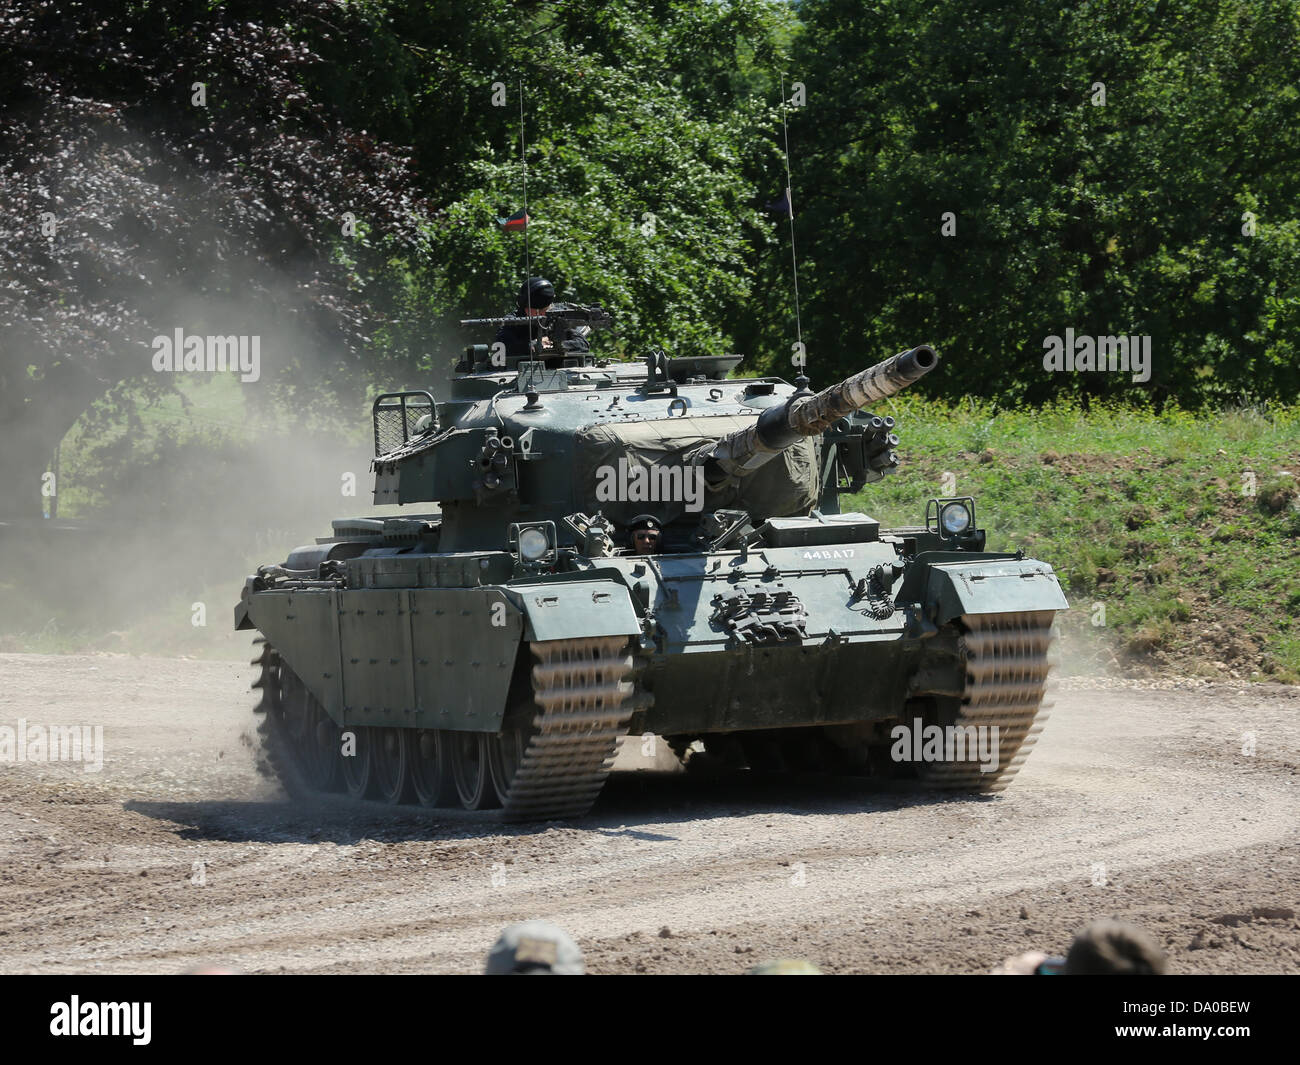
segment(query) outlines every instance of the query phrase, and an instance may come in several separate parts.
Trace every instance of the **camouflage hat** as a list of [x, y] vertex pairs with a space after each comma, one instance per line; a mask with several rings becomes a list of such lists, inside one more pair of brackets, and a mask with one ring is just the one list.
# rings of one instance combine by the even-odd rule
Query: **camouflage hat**
[[504, 929], [489, 953], [485, 973], [489, 975], [516, 974], [564, 975], [585, 975], [585, 964], [580, 950], [572, 938], [560, 928], [548, 922], [534, 920], [514, 924]]
[[823, 975], [820, 969], [805, 960], [797, 959], [779, 959], [758, 964], [747, 970], [745, 975]]
[[541, 277], [531, 277], [521, 287], [518, 294], [517, 305], [520, 310], [530, 307], [537, 310], [543, 309], [555, 302], [556, 296], [555, 289], [549, 280]]
[[662, 523], [656, 516], [649, 514], [642, 514], [632, 519], [628, 526], [628, 531], [633, 532], [641, 529], [657, 532], [662, 532]]

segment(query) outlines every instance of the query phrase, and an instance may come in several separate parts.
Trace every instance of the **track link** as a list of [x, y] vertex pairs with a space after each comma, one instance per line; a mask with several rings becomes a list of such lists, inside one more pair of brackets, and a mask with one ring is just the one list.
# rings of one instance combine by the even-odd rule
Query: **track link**
[[958, 649], [965, 662], [965, 683], [954, 718], [945, 713], [943, 723], [961, 726], [997, 726], [999, 746], [998, 770], [982, 773], [978, 761], [926, 762], [919, 775], [930, 787], [993, 792], [1004, 790], [1028, 757], [1049, 715], [1051, 704], [1046, 698], [1051, 661], [1053, 611], [963, 615], [964, 632], [958, 640]]
[[533, 730], [503, 804], [502, 817], [510, 821], [540, 820], [580, 816], [588, 812], [610, 773], [620, 737], [625, 734], [637, 703], [633, 681], [634, 661], [625, 636], [535, 642], [530, 646], [537, 662], [532, 671], [533, 697], [539, 711], [533, 719]]

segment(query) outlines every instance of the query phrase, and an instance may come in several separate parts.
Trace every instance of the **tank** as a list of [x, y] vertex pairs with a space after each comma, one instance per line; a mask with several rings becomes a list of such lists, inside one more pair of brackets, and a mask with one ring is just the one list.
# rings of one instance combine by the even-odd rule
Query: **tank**
[[[234, 614], [237, 629], [256, 629], [260, 733], [266, 763], [293, 795], [341, 791], [358, 800], [498, 810], [516, 822], [587, 814], [606, 781], [623, 737], [635, 737], [630, 755], [650, 754], [663, 742], [690, 768], [712, 764], [766, 772], [864, 773], [917, 779], [922, 785], [981, 792], [1003, 789], [1023, 763], [1043, 723], [1054, 615], [1068, 606], [1051, 567], [1022, 553], [989, 552], [972, 497], [918, 499], [915, 526], [886, 528], [867, 513], [841, 511], [840, 500], [885, 476], [899, 464], [894, 420], [866, 409], [935, 371], [940, 361], [928, 345], [911, 348], [820, 391], [773, 377], [731, 378], [740, 356], [672, 358], [653, 350], [640, 362], [613, 362], [537, 341], [523, 357], [506, 358], [488, 344], [467, 347], [445, 396], [422, 390], [380, 395], [374, 402], [374, 503], [411, 506], [411, 516], [336, 519], [330, 532], [249, 576]], [[635, 550], [627, 534], [633, 524], [658, 531]]]

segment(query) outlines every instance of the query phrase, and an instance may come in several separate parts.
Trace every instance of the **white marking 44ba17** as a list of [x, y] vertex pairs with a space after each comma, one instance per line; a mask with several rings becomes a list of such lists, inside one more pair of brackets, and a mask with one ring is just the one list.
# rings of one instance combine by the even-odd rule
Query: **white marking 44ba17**
[[808, 550], [803, 552], [801, 557], [806, 560], [838, 560], [851, 559], [855, 557], [855, 548], [836, 548], [834, 549]]

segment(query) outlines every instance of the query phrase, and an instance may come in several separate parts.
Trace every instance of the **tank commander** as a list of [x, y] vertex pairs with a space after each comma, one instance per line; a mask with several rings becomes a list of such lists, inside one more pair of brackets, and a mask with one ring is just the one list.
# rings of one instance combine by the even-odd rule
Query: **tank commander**
[[[551, 307], [556, 305], [556, 293], [550, 281], [541, 277], [530, 277], [520, 288], [517, 299], [517, 308], [512, 316], [520, 320], [502, 325], [495, 336], [495, 342], [505, 344], [507, 357], [528, 357], [532, 338], [540, 339], [543, 349], [552, 350], [554, 346], [550, 337], [543, 334], [532, 326], [528, 319], [542, 317]], [[588, 343], [580, 333], [569, 328], [564, 334], [562, 344], [563, 354], [583, 353], [590, 350]]]
[[662, 540], [662, 523], [654, 515], [642, 514], [633, 519], [628, 528], [629, 545], [633, 554], [638, 555], [659, 554]]

